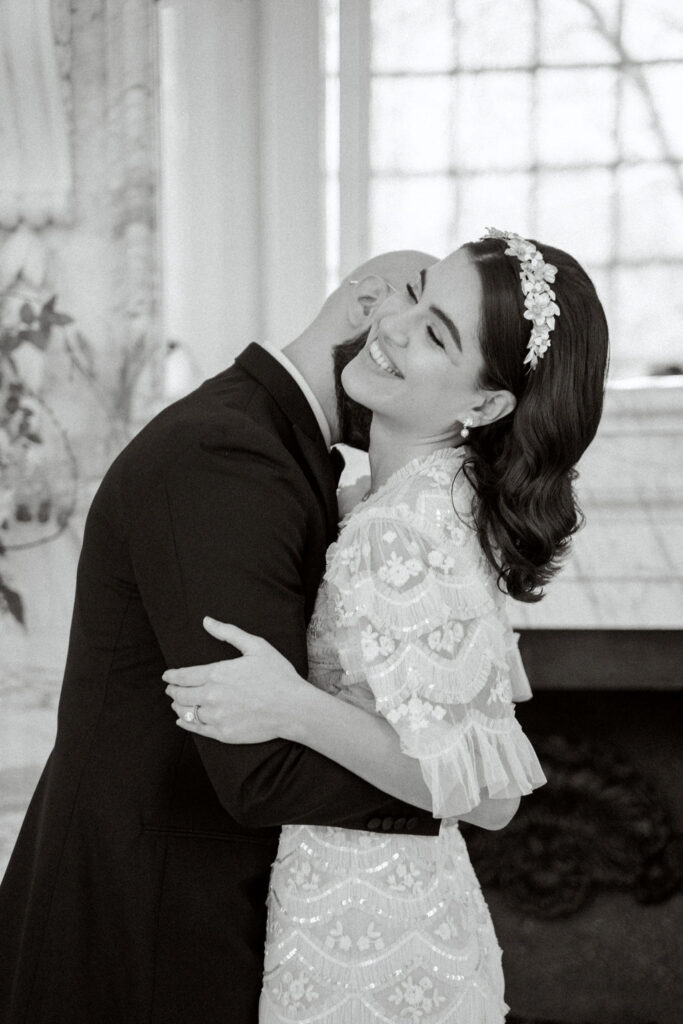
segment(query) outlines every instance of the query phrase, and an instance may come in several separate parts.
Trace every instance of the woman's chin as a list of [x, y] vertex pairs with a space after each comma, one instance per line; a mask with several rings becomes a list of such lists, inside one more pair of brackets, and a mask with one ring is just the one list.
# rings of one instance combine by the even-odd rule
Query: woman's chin
[[347, 364], [342, 372], [340, 379], [343, 388], [350, 399], [367, 408], [374, 411], [378, 409], [378, 401], [389, 401], [393, 398], [396, 385], [402, 382], [398, 378], [388, 375], [374, 366], [365, 348], [360, 351], [356, 357]]
[[364, 374], [359, 362], [363, 354], [362, 350], [358, 355], [345, 366], [340, 378], [343, 389], [349, 398], [361, 405], [371, 409], [372, 390], [366, 374]]

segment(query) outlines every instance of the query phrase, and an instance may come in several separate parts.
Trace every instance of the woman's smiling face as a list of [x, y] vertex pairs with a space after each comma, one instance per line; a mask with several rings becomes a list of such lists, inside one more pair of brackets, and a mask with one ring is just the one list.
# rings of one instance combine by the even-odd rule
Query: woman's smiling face
[[483, 363], [478, 338], [482, 293], [479, 273], [461, 248], [422, 273], [403, 291], [391, 294], [377, 310], [364, 348], [344, 369], [341, 380], [344, 388], [352, 399], [372, 410], [373, 420], [381, 417], [392, 431], [415, 441], [453, 443], [459, 436], [459, 425], [482, 398], [479, 383]]

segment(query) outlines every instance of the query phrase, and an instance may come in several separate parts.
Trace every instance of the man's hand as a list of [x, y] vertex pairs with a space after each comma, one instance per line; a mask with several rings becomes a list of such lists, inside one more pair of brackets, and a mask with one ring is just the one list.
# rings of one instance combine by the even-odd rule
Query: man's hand
[[241, 652], [241, 657], [210, 664], [167, 670], [163, 675], [174, 710], [179, 717], [177, 724], [187, 731], [226, 743], [239, 744], [259, 743], [279, 737], [288, 738], [294, 724], [302, 713], [311, 687], [298, 674], [289, 661], [267, 642], [236, 627], [205, 617], [203, 626], [211, 635], [230, 644]]

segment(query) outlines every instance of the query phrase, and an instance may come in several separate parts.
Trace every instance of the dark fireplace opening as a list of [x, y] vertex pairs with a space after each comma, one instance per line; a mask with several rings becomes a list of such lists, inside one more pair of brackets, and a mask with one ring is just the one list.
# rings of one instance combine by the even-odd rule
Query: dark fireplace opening
[[519, 813], [508, 827], [497, 834], [462, 826], [502, 946], [510, 1024], [557, 1022], [561, 1024], [676, 1024], [683, 1001], [682, 945], [683, 925], [683, 751], [681, 745], [680, 694], [672, 690], [536, 690], [533, 700], [517, 706], [518, 721], [534, 741], [549, 783], [523, 800]]

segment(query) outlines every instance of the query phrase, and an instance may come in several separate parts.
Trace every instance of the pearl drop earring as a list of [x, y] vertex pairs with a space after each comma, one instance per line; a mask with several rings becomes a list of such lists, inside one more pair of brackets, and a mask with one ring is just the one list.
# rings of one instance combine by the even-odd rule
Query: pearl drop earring
[[473, 418], [468, 416], [464, 421], [460, 433], [462, 438], [466, 439], [470, 433], [470, 429], [473, 425]]

